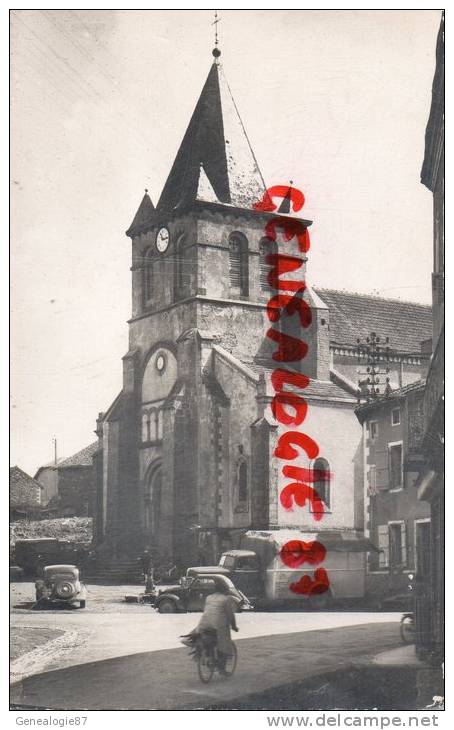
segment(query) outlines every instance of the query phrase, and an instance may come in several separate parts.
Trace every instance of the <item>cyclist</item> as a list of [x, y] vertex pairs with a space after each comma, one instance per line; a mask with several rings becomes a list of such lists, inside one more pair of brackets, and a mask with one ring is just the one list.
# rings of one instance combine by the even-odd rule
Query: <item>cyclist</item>
[[207, 596], [203, 614], [195, 630], [196, 632], [200, 632], [211, 629], [216, 631], [217, 635], [218, 663], [218, 669], [221, 674], [226, 675], [225, 669], [228, 657], [233, 655], [233, 646], [230, 633], [230, 628], [237, 632], [238, 628], [236, 623], [235, 616], [236, 605], [233, 598], [227, 594], [230, 592], [228, 586], [221, 581], [216, 581], [216, 591], [212, 594]]

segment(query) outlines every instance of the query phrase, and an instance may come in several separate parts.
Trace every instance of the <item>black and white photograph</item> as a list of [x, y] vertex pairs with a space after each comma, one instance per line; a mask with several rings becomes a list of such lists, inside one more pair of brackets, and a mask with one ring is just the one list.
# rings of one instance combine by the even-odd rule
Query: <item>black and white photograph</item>
[[396, 719], [406, 712], [418, 724], [438, 727], [445, 717], [444, 336], [444, 10], [436, 9], [153, 9], [10, 8], [10, 261], [11, 391], [9, 496], [10, 718], [71, 717], [78, 726], [111, 711], [179, 711], [182, 723], [196, 721], [195, 711], [248, 712], [227, 717], [245, 727], [341, 725], [343, 716]]

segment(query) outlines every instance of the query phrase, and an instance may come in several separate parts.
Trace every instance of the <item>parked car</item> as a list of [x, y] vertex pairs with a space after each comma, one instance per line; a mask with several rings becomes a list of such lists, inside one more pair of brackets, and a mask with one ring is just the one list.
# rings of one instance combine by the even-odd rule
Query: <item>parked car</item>
[[80, 580], [79, 569], [73, 565], [50, 565], [44, 567], [42, 571], [42, 576], [37, 579], [35, 583], [36, 599], [36, 606], [39, 607], [47, 602], [65, 602], [69, 604], [79, 603], [80, 608], [84, 608], [86, 604], [87, 591], [85, 586]]
[[169, 613], [203, 611], [206, 597], [216, 591], [217, 585], [221, 582], [228, 587], [228, 592], [237, 605], [237, 611], [249, 610], [253, 608], [247, 597], [242, 592], [238, 590], [230, 579], [221, 575], [212, 575], [204, 574], [181, 578], [179, 585], [170, 587], [160, 592], [156, 591], [152, 604], [160, 613]]

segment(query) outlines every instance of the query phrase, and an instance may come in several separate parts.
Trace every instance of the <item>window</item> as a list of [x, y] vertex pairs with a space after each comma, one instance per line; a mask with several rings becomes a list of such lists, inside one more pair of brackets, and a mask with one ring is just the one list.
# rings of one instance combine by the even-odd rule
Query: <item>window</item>
[[248, 571], [259, 571], [259, 566], [257, 558], [250, 556], [246, 557], [241, 557], [237, 559], [236, 568], [237, 570]]
[[369, 424], [369, 428], [370, 440], [375, 441], [378, 436], [378, 421], [370, 421]]
[[400, 408], [393, 408], [391, 412], [391, 422], [393, 426], [398, 425], [400, 425], [401, 419]]
[[233, 232], [229, 238], [229, 275], [230, 287], [235, 290], [239, 290], [240, 296], [248, 296], [249, 290], [248, 252], [248, 243], [246, 237], [242, 234], [238, 232]]
[[377, 488], [376, 469], [376, 465], [370, 465], [368, 475], [368, 480], [369, 484], [368, 489], [368, 496], [375, 496], [377, 493]]
[[277, 253], [277, 246], [276, 242], [266, 238], [263, 238], [259, 245], [259, 276], [260, 290], [266, 292], [273, 291], [268, 281], [268, 275], [272, 267], [267, 263], [266, 258], [269, 255]]
[[184, 244], [185, 240], [185, 236], [181, 235], [176, 242], [175, 251], [174, 289], [175, 297], [177, 298], [189, 293], [190, 275], [190, 267], [191, 265], [188, 256], [188, 251]]
[[388, 525], [378, 525], [378, 546], [380, 551], [379, 554], [379, 568], [384, 568], [388, 567], [389, 563], [389, 534]]
[[150, 420], [149, 413], [147, 412], [142, 414], [142, 442], [146, 442], [150, 440]]
[[398, 489], [403, 487], [403, 470], [402, 447], [402, 443], [398, 444], [388, 444], [389, 454], [389, 467], [390, 489]]
[[329, 462], [324, 458], [317, 458], [314, 462], [313, 466], [314, 476], [314, 483], [313, 485], [315, 490], [326, 507], [330, 507], [330, 485]]
[[248, 499], [248, 472], [247, 465], [246, 461], [241, 461], [239, 465], [238, 476], [239, 489], [238, 490], [238, 499], [240, 503], [247, 503]]
[[234, 556], [227, 555], [223, 555], [225, 556], [222, 556], [219, 562], [219, 566], [222, 567], [229, 569], [234, 567], [235, 565], [235, 560]]
[[249, 497], [248, 470], [248, 464], [246, 456], [244, 454], [244, 447], [239, 444], [238, 449], [239, 455], [236, 464], [236, 482], [234, 485], [234, 492], [236, 500], [235, 512], [247, 512], [248, 510]]
[[155, 261], [153, 258], [153, 250], [149, 249], [146, 254], [145, 257], [144, 284], [144, 299], [146, 303], [151, 302], [153, 298], [154, 282], [154, 265]]
[[395, 523], [389, 523], [389, 564], [391, 568], [396, 568], [403, 567], [406, 563], [406, 545], [405, 522], [397, 522]]
[[164, 410], [160, 409], [156, 412], [156, 436], [157, 440], [162, 440], [163, 436], [163, 411]]

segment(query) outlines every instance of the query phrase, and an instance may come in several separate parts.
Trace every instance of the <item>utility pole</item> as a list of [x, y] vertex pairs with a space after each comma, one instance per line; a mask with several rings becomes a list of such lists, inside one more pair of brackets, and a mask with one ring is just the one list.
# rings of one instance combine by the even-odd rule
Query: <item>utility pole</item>
[[52, 440], [54, 447], [54, 459], [55, 481], [55, 497], [58, 497], [59, 492], [58, 475], [58, 463], [57, 442], [57, 438], [55, 435], [52, 439]]
[[358, 375], [358, 404], [364, 398], [368, 403], [381, 397], [388, 397], [391, 392], [389, 373], [389, 360], [390, 354], [389, 341], [389, 337], [384, 338], [382, 344], [379, 336], [374, 332], [372, 332], [366, 339], [364, 344], [358, 337], [357, 342], [357, 360], [359, 365], [365, 362], [366, 369], [362, 370], [358, 367], [357, 371]]

